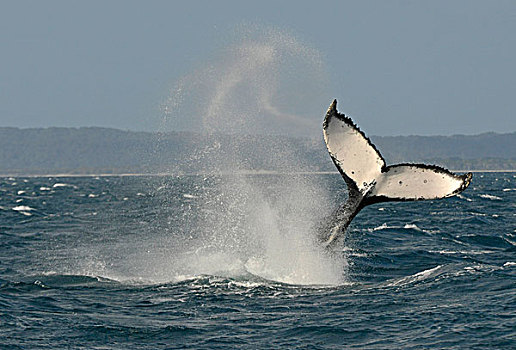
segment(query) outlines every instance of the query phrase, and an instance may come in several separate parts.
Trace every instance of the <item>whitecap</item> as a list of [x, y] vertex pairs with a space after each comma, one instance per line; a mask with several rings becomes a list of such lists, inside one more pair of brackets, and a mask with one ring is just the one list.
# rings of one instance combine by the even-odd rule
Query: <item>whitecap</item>
[[516, 266], [516, 262], [508, 262], [504, 263], [503, 267], [509, 267]]
[[78, 187], [74, 185], [63, 183], [56, 183], [51, 187], [55, 188], [66, 187], [73, 187], [71, 188], [77, 189]]
[[468, 266], [464, 267], [464, 270], [472, 274], [485, 272], [489, 272], [497, 270], [504, 268], [502, 267], [484, 264], [476, 264], [478, 265]]
[[12, 210], [16, 211], [26, 216], [30, 216], [33, 215], [29, 212], [32, 210], [34, 210], [35, 209], [28, 206], [15, 206], [17, 207], [13, 207]]
[[422, 232], [429, 234], [435, 234], [440, 232], [440, 230], [433, 230], [423, 229], [419, 227], [415, 224], [406, 224], [402, 227], [405, 229], [412, 229], [417, 231]]
[[418, 231], [423, 231], [415, 224], [405, 224], [403, 228], [406, 229], [414, 229]]
[[443, 265], [439, 265], [437, 266], [420, 272], [408, 277], [416, 277], [418, 281], [419, 280], [425, 279], [431, 276], [433, 273], [442, 268]]
[[390, 227], [385, 223], [383, 223], [383, 224], [372, 229], [368, 229], [368, 231], [372, 232], [373, 231], [381, 230], [390, 228], [394, 228], [395, 227]]
[[183, 197], [188, 199], [192, 199], [197, 198], [197, 196], [189, 194], [183, 194]]
[[482, 195], [478, 195], [482, 198], [493, 200], [501, 200], [503, 199], [497, 196], [486, 194], [480, 194]]
[[98, 197], [98, 195], [91, 193], [87, 196], [90, 198], [94, 198]]
[[487, 250], [479, 250], [475, 251], [475, 250], [470, 251], [466, 250], [460, 250], [456, 251], [452, 250], [430, 250], [429, 253], [438, 253], [444, 255], [454, 255], [458, 254], [471, 255], [477, 255], [490, 254], [495, 253], [495, 251]]
[[450, 255], [463, 253], [459, 251], [445, 250], [430, 250], [427, 252], [432, 253], [436, 253], [446, 255]]
[[38, 190], [43, 191], [49, 191], [52, 189], [48, 187], [40, 187], [40, 189]]
[[463, 195], [459, 194], [456, 196], [461, 199], [463, 199], [469, 202], [473, 201], [472, 200], [471, 198], [464, 197]]
[[19, 195], [24, 194], [27, 192], [23, 190], [19, 190], [17, 193]]
[[431, 268], [403, 278], [399, 280], [389, 284], [389, 286], [399, 286], [407, 284], [421, 281], [437, 275], [437, 271], [441, 269], [444, 265], [438, 265], [437, 267]]
[[12, 210], [17, 211], [28, 211], [35, 210], [35, 209], [28, 206], [21, 205], [19, 206], [13, 207]]

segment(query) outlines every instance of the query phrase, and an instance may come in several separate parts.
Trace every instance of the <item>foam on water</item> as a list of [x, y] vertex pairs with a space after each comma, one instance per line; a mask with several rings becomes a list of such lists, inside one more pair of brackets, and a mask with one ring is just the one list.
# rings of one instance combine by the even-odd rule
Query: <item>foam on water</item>
[[501, 200], [503, 199], [497, 196], [486, 194], [481, 194], [478, 196], [485, 199], [494, 200]]
[[423, 281], [427, 279], [433, 278], [438, 275], [438, 274], [443, 267], [442, 265], [441, 265], [436, 266], [436, 267], [424, 270], [410, 276], [404, 277], [388, 284], [390, 286], [403, 286], [405, 285]]
[[456, 196], [461, 199], [465, 199], [465, 200], [470, 202], [473, 200], [470, 198], [466, 197], [461, 194], [457, 194]]
[[392, 226], [388, 226], [387, 223], [383, 223], [382, 225], [375, 227], [371, 229], [368, 229], [369, 232], [377, 231], [378, 230], [382, 230], [390, 228], [396, 228]]
[[17, 206], [12, 208], [12, 210], [17, 211], [31, 211], [35, 209], [28, 206], [23, 206], [23, 205], [21, 206]]

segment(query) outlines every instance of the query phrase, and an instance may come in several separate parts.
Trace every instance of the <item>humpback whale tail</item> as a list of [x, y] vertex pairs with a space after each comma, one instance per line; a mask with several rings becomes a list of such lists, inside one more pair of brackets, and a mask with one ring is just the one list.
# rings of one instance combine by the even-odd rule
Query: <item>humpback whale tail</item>
[[456, 175], [444, 168], [432, 165], [406, 163], [387, 166], [385, 161], [378, 150], [360, 129], [355, 125], [351, 119], [337, 111], [337, 102], [335, 99], [328, 110], [323, 123], [323, 133], [327, 148], [334, 163], [347, 184], [349, 197], [347, 201], [335, 214], [336, 220], [330, 229], [326, 231], [321, 239], [326, 247], [333, 245], [338, 236], [344, 233], [350, 222], [363, 207], [376, 203], [390, 201], [404, 201], [427, 200], [450, 197], [460, 193], [468, 187], [472, 177], [471, 173]]

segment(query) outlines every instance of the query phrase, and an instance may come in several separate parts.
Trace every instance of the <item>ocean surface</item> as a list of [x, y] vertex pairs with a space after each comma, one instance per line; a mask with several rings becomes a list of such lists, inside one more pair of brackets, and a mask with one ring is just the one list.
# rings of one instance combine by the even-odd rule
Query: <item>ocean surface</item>
[[378, 204], [365, 208], [354, 220], [339, 250], [327, 255], [312, 239], [318, 223], [345, 199], [345, 185], [338, 174], [187, 176], [69, 177], [32, 177], [0, 178], [0, 349], [225, 349], [229, 348], [254, 349], [288, 348], [297, 349], [417, 349], [424, 348], [483, 349], [516, 349], [516, 175], [512, 173], [475, 173], [470, 186], [462, 195], [444, 200]]

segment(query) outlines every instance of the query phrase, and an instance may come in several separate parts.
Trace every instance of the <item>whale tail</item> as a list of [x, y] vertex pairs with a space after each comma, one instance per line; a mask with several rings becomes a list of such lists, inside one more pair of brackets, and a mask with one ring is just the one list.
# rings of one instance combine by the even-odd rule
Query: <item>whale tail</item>
[[407, 201], [439, 199], [457, 195], [468, 187], [472, 177], [471, 173], [457, 175], [444, 168], [433, 165], [405, 163], [387, 166], [384, 159], [376, 147], [354, 123], [351, 119], [337, 111], [337, 102], [335, 99], [327, 111], [323, 125], [324, 139], [331, 158], [347, 184], [349, 195], [348, 201], [341, 211], [347, 211], [347, 222], [341, 223], [334, 227], [326, 240], [325, 245], [332, 243], [339, 233], [343, 233], [353, 218], [363, 207], [375, 203], [390, 201]]

